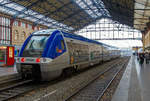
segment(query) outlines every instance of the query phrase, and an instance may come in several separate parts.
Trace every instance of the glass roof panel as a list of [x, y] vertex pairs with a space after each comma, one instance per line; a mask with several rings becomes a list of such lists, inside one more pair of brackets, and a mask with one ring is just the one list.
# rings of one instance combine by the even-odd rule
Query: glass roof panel
[[41, 15], [35, 15], [35, 17], [39, 18], [43, 18], [45, 16]]
[[23, 13], [28, 14], [36, 15], [39, 14], [31, 10], [27, 10]]
[[21, 18], [25, 16], [24, 14], [19, 14], [18, 17]]
[[13, 15], [17, 12], [7, 10], [6, 12], [11, 15]]
[[[119, 43], [123, 43], [122, 44], [124, 43], [120, 41], [120, 42], [118, 41], [119, 44], [115, 44], [117, 43], [115, 42], [109, 41], [111, 40], [123, 39], [128, 40], [126, 39], [130, 40], [134, 39], [134, 40], [138, 39], [136, 40], [142, 39], [142, 35], [140, 31], [132, 28], [133, 27], [126, 26], [128, 25], [121, 24], [118, 22], [114, 21], [110, 19], [104, 18], [103, 18], [99, 20], [98, 19], [96, 23], [89, 25], [80, 30], [75, 32], [75, 34], [81, 35], [88, 38], [96, 40], [103, 40], [100, 42], [106, 41], [106, 40], [111, 42], [109, 42], [109, 45], [113, 45], [121, 47], [124, 47]], [[132, 45], [132, 42], [130, 42], [129, 45]], [[135, 44], [137, 44], [136, 42]]]
[[7, 3], [9, 4], [5, 4], [5, 6], [10, 7], [16, 10], [21, 11], [26, 8], [23, 7], [21, 6], [16, 5], [18, 4], [12, 3]]
[[104, 3], [100, 0], [74, 0], [76, 3], [77, 4], [84, 10], [93, 18], [95, 18], [99, 17], [103, 15], [107, 16], [111, 16], [110, 15], [107, 9], [105, 9]]
[[7, 9], [9, 8], [3, 7], [0, 6], [0, 11], [11, 15], [13, 15], [17, 12]]

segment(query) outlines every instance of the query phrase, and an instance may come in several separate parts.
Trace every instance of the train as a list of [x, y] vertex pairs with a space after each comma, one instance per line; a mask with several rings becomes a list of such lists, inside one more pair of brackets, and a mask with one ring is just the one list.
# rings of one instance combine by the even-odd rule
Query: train
[[23, 78], [31, 77], [42, 81], [48, 81], [60, 76], [67, 71], [77, 70], [80, 69], [106, 61], [119, 57], [120, 57], [120, 51], [117, 49], [113, 47], [94, 40], [89, 39], [79, 35], [69, 33], [55, 29], [43, 29], [45, 30], [40, 30], [32, 33], [25, 41], [22, 46], [20, 50], [19, 55], [16, 60], [16, 67], [18, 72], [21, 76]]

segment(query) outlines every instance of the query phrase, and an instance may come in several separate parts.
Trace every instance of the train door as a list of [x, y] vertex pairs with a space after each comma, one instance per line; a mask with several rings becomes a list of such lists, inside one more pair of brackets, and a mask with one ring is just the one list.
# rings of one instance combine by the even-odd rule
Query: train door
[[72, 43], [73, 40], [69, 41], [68, 40], [67, 44], [69, 55], [69, 64], [73, 64], [74, 62], [74, 56], [73, 55], [74, 51]]

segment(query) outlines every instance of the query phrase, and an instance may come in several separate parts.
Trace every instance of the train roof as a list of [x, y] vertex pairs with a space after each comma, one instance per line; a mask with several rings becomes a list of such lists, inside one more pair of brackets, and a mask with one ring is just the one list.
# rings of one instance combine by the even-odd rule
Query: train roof
[[65, 37], [74, 39], [79, 40], [86, 42], [98, 44], [103, 45], [103, 43], [93, 40], [89, 39], [79, 35], [69, 33], [63, 32], [62, 32], [64, 36]]
[[43, 29], [45, 30], [41, 30], [33, 32], [32, 35], [45, 34], [49, 34], [49, 35], [53, 32], [57, 30], [55, 29]]
[[55, 29], [45, 29], [43, 30], [37, 31], [32, 33], [32, 35], [43, 34], [51, 34], [56, 31], [62, 32], [62, 33], [64, 36], [65, 37], [74, 39], [79, 40], [86, 42], [93, 43], [105, 46], [106, 47], [110, 47], [108, 48], [112, 47], [110, 48], [117, 48], [112, 46], [111, 46], [97, 41], [89, 39], [79, 35], [75, 34], [73, 34], [65, 32]]
[[64, 36], [65, 37], [74, 39], [83, 41], [91, 43], [100, 44], [98, 45], [103, 45], [105, 47], [114, 48], [115, 49], [119, 49], [117, 47], [111, 46], [97, 41], [89, 39], [79, 35], [75, 34], [68, 33], [64, 32], [62, 32]]

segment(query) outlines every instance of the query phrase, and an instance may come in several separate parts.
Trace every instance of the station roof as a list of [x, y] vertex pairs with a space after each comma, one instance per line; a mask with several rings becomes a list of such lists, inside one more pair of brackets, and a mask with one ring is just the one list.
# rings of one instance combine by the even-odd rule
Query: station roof
[[134, 18], [134, 0], [103, 0], [104, 3], [106, 8], [110, 13], [112, 19], [121, 23], [121, 24], [125, 24], [130, 26], [133, 27], [134, 23], [133, 24]]
[[149, 18], [150, 16], [150, 0], [135, 0], [135, 4], [134, 15], [135, 20], [134, 18], [134, 26], [135, 28], [143, 31], [146, 30], [147, 24], [150, 20]]
[[100, 0], [96, 1], [96, 0], [55, 0], [0, 0], [0, 10], [5, 13], [11, 14], [13, 17], [14, 18], [20, 18], [24, 19], [29, 20], [35, 23], [35, 25], [38, 24], [43, 24], [49, 27], [50, 28], [57, 28], [62, 29], [66, 31], [74, 31], [80, 29], [96, 20], [97, 19], [101, 18], [103, 16], [109, 16], [109, 12], [105, 9], [103, 2]]
[[[32, 21], [35, 25], [40, 24], [46, 25], [50, 28], [58, 28], [62, 30], [71, 32], [74, 31], [81, 29], [86, 26], [94, 22], [99, 19], [104, 18], [102, 17], [107, 17], [117, 21], [123, 24], [125, 24], [140, 30], [143, 30], [145, 26], [145, 24], [145, 23], [149, 21], [150, 11], [143, 9], [149, 9], [149, 4], [150, 6], [149, 0], [0, 0], [0, 11], [12, 15], [14, 19], [16, 18], [20, 18]], [[144, 26], [140, 26], [143, 25], [144, 25]]]

